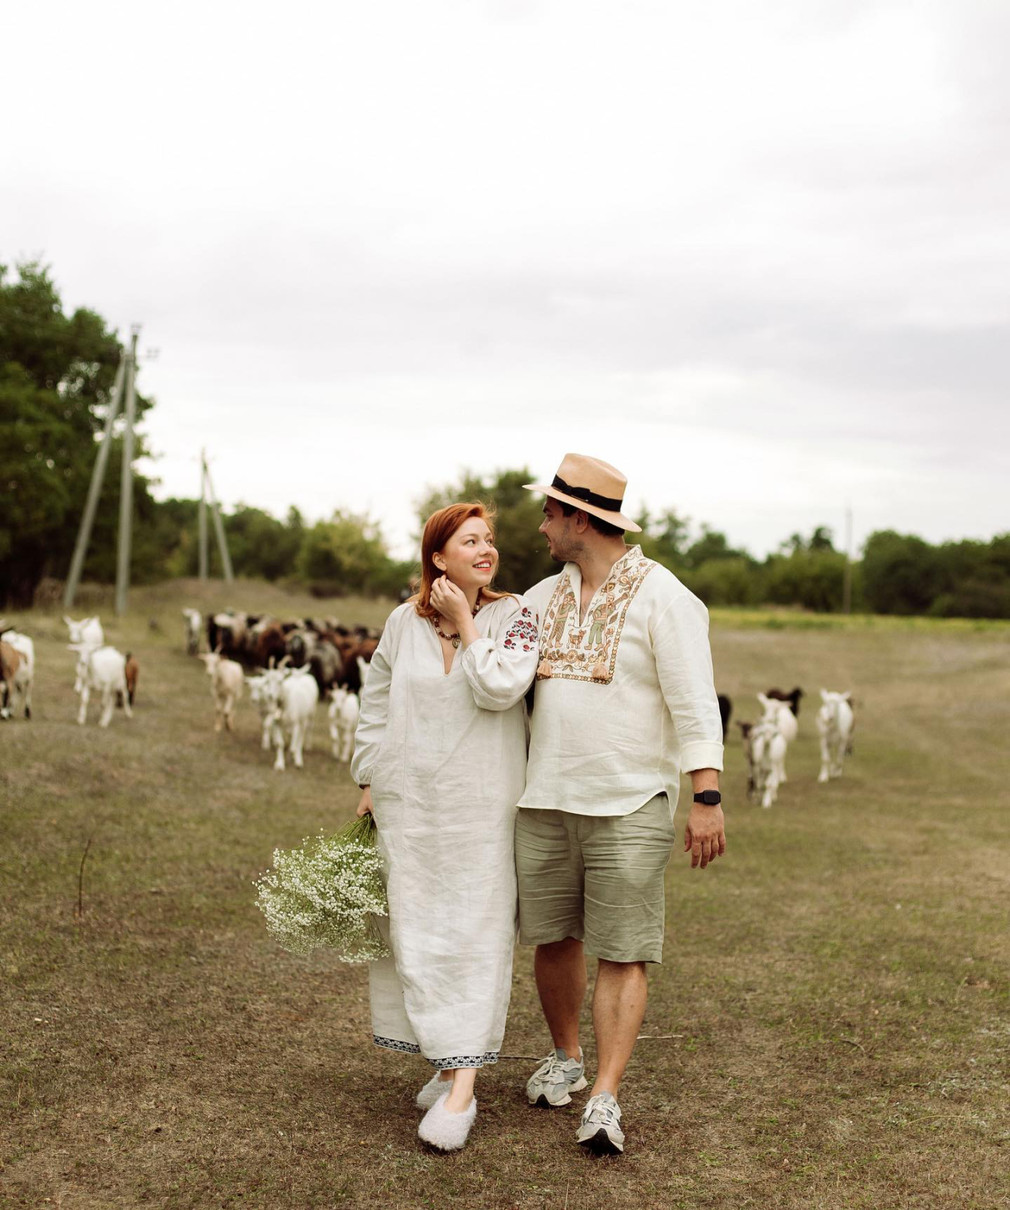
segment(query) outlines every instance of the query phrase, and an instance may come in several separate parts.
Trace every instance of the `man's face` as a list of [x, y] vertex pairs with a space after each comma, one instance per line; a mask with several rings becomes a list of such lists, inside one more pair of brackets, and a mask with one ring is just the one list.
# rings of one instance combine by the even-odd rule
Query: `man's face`
[[560, 504], [550, 497], [546, 497], [543, 509], [544, 519], [538, 530], [547, 538], [549, 554], [555, 562], [563, 563], [573, 560], [582, 547], [573, 530], [575, 514], [565, 518]]

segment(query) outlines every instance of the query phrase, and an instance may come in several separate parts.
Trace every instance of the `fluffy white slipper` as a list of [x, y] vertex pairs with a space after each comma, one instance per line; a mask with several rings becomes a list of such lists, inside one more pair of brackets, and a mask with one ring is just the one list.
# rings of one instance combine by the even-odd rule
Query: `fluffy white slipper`
[[449, 1090], [452, 1080], [445, 1081], [440, 1079], [438, 1072], [433, 1076], [418, 1093], [416, 1097], [416, 1107], [426, 1110], [431, 1108], [441, 1095]]
[[471, 1128], [476, 1118], [477, 1108], [476, 1098], [472, 1099], [468, 1108], [461, 1113], [452, 1113], [445, 1108], [446, 1094], [439, 1097], [424, 1116], [418, 1127], [418, 1136], [424, 1142], [442, 1151], [450, 1151], [462, 1149], [466, 1142]]

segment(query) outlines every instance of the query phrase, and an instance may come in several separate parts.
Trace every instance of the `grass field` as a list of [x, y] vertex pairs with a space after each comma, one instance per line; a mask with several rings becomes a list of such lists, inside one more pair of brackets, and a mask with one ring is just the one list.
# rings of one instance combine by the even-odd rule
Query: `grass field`
[[[77, 727], [72, 665], [58, 611], [9, 615], [37, 639], [36, 719], [0, 724], [0, 1063], [0, 1207], [515, 1207], [983, 1208], [1010, 1206], [1010, 749], [1010, 627], [718, 612], [712, 622], [718, 682], [743, 718], [755, 716], [754, 691], [773, 685], [854, 689], [857, 706], [856, 752], [842, 781], [819, 787], [813, 699], [805, 701], [787, 783], [771, 811], [748, 805], [738, 731], [731, 734], [724, 783], [730, 841], [727, 856], [702, 874], [676, 856], [669, 871], [666, 964], [651, 972], [649, 1013], [622, 1092], [628, 1152], [619, 1161], [587, 1158], [572, 1143], [580, 1104], [551, 1113], [526, 1106], [525, 1078], [549, 1043], [539, 1015], [528, 950], [518, 954], [504, 1060], [477, 1081], [480, 1110], [472, 1142], [462, 1154], [441, 1158], [418, 1147], [413, 1095], [428, 1074], [422, 1062], [371, 1047], [365, 969], [285, 955], [266, 936], [251, 884], [274, 850], [349, 818], [357, 792], [330, 756], [321, 714], [304, 772], [272, 773], [249, 702], [240, 707], [236, 734], [215, 735], [204, 667], [183, 654], [181, 604], [234, 604], [286, 613], [332, 610], [261, 585], [203, 586], [189, 583], [133, 592], [131, 614], [116, 622], [104, 594], [94, 593], [74, 615], [100, 608], [109, 641], [138, 654], [142, 671], [134, 720], [117, 713], [109, 730]], [[381, 604], [338, 602], [344, 621], [381, 622]], [[82, 854], [91, 842], [83, 870], [83, 915], [76, 915]]]

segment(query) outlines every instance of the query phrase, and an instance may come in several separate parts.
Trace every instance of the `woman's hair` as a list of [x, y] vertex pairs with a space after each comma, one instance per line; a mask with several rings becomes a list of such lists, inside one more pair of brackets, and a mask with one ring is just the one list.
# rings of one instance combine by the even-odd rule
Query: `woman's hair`
[[[421, 574], [419, 591], [413, 599], [415, 610], [421, 617], [434, 618], [439, 613], [429, 601], [433, 581], [444, 573], [434, 564], [433, 556], [443, 550], [451, 537], [468, 519], [475, 518], [485, 521], [493, 533], [494, 511], [480, 502], [460, 502], [445, 507], [432, 514], [425, 523], [421, 544]], [[510, 595], [485, 588], [480, 591], [480, 601], [486, 602]]]

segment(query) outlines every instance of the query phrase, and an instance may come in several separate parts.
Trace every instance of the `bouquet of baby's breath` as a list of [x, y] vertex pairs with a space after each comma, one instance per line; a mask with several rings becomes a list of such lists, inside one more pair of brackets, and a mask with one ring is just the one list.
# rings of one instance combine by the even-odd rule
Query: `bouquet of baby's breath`
[[390, 951], [378, 931], [375, 918], [389, 914], [376, 839], [376, 826], [369, 813], [332, 835], [307, 838], [299, 848], [273, 852], [273, 868], [257, 879], [258, 905], [266, 919], [268, 929], [286, 950], [304, 955], [323, 945], [337, 950], [340, 960], [355, 963], [388, 956]]

